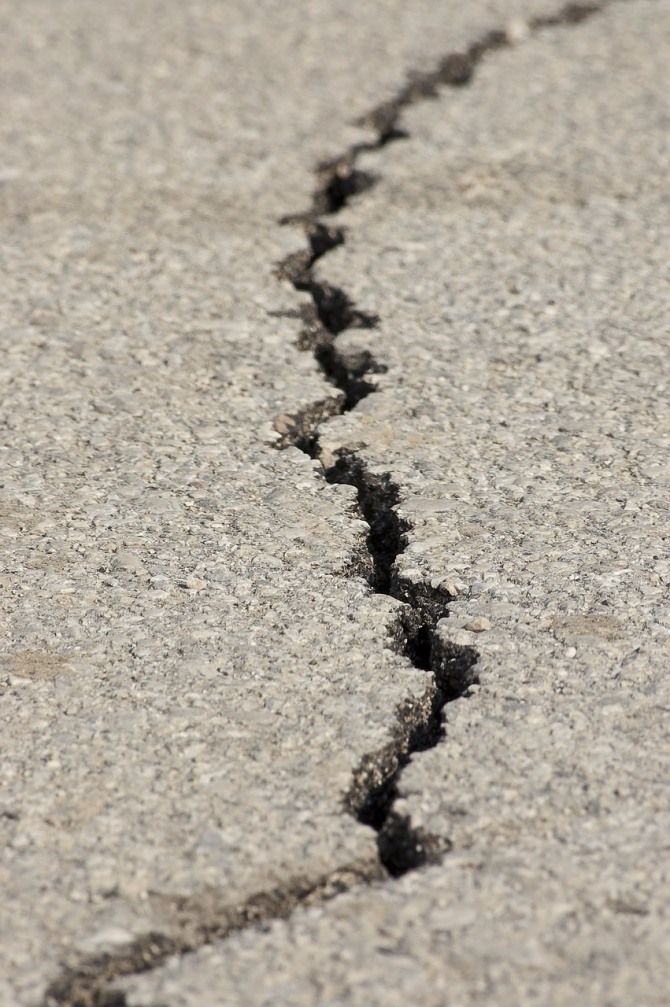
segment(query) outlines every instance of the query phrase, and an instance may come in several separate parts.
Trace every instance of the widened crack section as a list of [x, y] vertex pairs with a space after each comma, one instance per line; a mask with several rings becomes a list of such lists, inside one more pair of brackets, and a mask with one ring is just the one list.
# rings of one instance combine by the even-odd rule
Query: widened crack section
[[377, 178], [370, 173], [359, 170], [355, 163], [356, 158], [368, 145], [364, 143], [359, 145], [350, 152], [342, 157], [322, 162], [317, 168], [317, 177], [321, 183], [314, 196], [311, 213], [316, 217], [338, 212], [352, 196], [365, 192], [375, 184]]
[[378, 475], [370, 473], [360, 458], [354, 453], [340, 450], [335, 464], [325, 470], [325, 477], [328, 482], [350, 485], [356, 488], [360, 510], [370, 529], [367, 540], [367, 546], [373, 562], [373, 573], [370, 586], [378, 593], [390, 594], [393, 565], [398, 555], [405, 547], [409, 524], [401, 520], [396, 509], [399, 499], [399, 491], [388, 473]]
[[391, 741], [377, 752], [366, 755], [354, 773], [352, 784], [345, 798], [345, 808], [363, 823], [377, 830], [379, 859], [391, 876], [396, 877], [425, 864], [438, 862], [450, 847], [449, 840], [414, 827], [410, 819], [395, 812], [399, 776], [414, 754], [435, 747], [443, 736], [443, 710], [448, 703], [467, 695], [469, 686], [477, 681], [476, 667], [478, 656], [476, 649], [447, 642], [438, 631], [438, 622], [448, 616], [449, 592], [424, 582], [417, 584], [403, 579], [397, 571], [396, 560], [406, 547], [410, 525], [397, 512], [399, 490], [388, 473], [371, 473], [357, 454], [341, 450], [334, 464], [324, 471], [327, 482], [351, 485], [356, 488], [360, 510], [370, 528], [367, 545], [372, 562], [368, 577], [371, 589], [376, 593], [388, 595], [403, 603], [392, 628], [394, 649], [408, 659], [413, 666], [429, 673], [429, 682], [420, 700], [407, 699], [397, 710]]

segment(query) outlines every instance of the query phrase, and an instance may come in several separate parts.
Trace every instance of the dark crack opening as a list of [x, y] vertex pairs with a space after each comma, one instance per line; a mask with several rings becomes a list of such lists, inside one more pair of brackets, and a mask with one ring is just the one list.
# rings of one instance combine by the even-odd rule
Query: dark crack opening
[[[425, 583], [411, 584], [400, 579], [395, 562], [406, 546], [410, 525], [398, 515], [399, 490], [389, 473], [371, 473], [359, 456], [342, 448], [335, 462], [323, 472], [328, 482], [355, 486], [360, 510], [369, 525], [367, 578], [373, 592], [391, 596], [406, 606], [398, 615], [394, 636], [396, 648], [416, 668], [429, 673], [431, 683], [420, 715], [407, 717], [407, 710], [397, 711], [394, 740], [386, 748], [363, 759], [344, 802], [350, 812], [377, 831], [380, 862], [395, 878], [424, 864], [438, 861], [449, 846], [448, 839], [425, 834], [395, 810], [400, 774], [414, 753], [437, 745], [441, 737], [444, 705], [462, 696], [476, 680], [477, 651], [445, 642], [436, 627], [448, 614], [449, 595]], [[312, 299], [310, 305], [303, 309], [304, 326], [296, 343], [300, 349], [311, 351], [325, 378], [342, 393], [335, 412], [353, 411], [361, 400], [378, 389], [367, 375], [386, 371], [369, 350], [358, 354], [356, 364], [338, 345], [338, 335], [352, 328], [375, 328], [379, 318], [359, 311], [344, 289], [314, 279], [314, 264], [346, 241], [344, 230], [323, 223], [321, 216], [332, 216], [375, 183], [375, 177], [357, 168], [360, 156], [408, 135], [398, 124], [403, 109], [420, 101], [437, 98], [442, 87], [463, 87], [471, 82], [477, 67], [489, 53], [513, 44], [505, 30], [493, 29], [474, 41], [465, 51], [448, 53], [431, 71], [412, 74], [394, 98], [377, 107], [358, 122], [377, 134], [370, 140], [353, 145], [341, 156], [316, 167], [317, 184], [309, 210], [297, 216], [283, 218], [282, 223], [301, 223], [305, 228], [308, 248], [285, 259], [277, 272]], [[319, 419], [305, 407], [289, 422], [283, 416], [282, 437], [277, 447], [296, 446], [313, 458], [320, 458]], [[569, 4], [554, 14], [533, 18], [527, 26], [532, 33], [546, 28], [580, 23], [601, 9], [602, 4]]]
[[325, 470], [325, 477], [329, 483], [343, 483], [356, 487], [360, 511], [370, 527], [366, 546], [372, 561], [367, 579], [373, 592], [388, 595], [403, 603], [394, 627], [394, 647], [416, 668], [430, 674], [429, 685], [419, 710], [411, 703], [397, 711], [393, 742], [382, 750], [366, 757], [354, 775], [354, 783], [345, 798], [345, 807], [363, 824], [371, 826], [377, 832], [380, 861], [391, 876], [396, 877], [425, 864], [437, 862], [450, 847], [448, 839], [430, 834], [413, 826], [410, 818], [395, 811], [400, 775], [414, 754], [435, 747], [443, 736], [443, 710], [448, 703], [467, 695], [468, 687], [476, 682], [477, 652], [472, 648], [447, 643], [438, 631], [438, 621], [448, 616], [449, 593], [425, 583], [416, 584], [402, 580], [396, 569], [396, 561], [406, 547], [411, 526], [398, 513], [399, 489], [388, 473], [371, 474], [357, 454], [341, 452], [335, 464]]
[[[341, 452], [334, 465], [323, 472], [329, 482], [345, 482], [357, 488], [360, 509], [370, 527], [366, 557], [352, 559], [350, 574], [367, 576], [371, 589], [404, 603], [392, 628], [395, 648], [416, 668], [426, 672], [427, 687], [422, 698], [409, 698], [397, 709], [390, 742], [380, 750], [366, 755], [355, 771], [343, 804], [348, 812], [377, 832], [379, 863], [368, 870], [352, 864], [321, 878], [292, 878], [274, 891], [259, 893], [240, 906], [219, 905], [205, 905], [197, 900], [174, 900], [167, 915], [174, 917], [172, 933], [147, 933], [117, 952], [77, 959], [64, 966], [46, 992], [42, 1007], [128, 1007], [125, 995], [109, 985], [116, 979], [154, 969], [170, 956], [184, 954], [266, 921], [285, 918], [297, 909], [324, 902], [352, 888], [438, 862], [451, 847], [448, 838], [430, 834], [397, 809], [400, 775], [414, 754], [435, 746], [443, 736], [443, 709], [448, 702], [466, 695], [476, 680], [477, 653], [473, 648], [452, 645], [438, 632], [437, 623], [448, 613], [449, 594], [428, 584], [402, 581], [395, 564], [405, 545], [410, 526], [397, 513], [399, 491], [388, 473], [370, 473], [358, 456]], [[281, 218], [280, 224], [300, 224], [305, 230], [307, 248], [286, 258], [277, 273], [311, 301], [293, 313], [304, 322], [297, 340], [299, 348], [312, 353], [325, 377], [341, 395], [300, 407], [295, 414], [278, 418], [279, 447], [296, 446], [314, 458], [320, 457], [318, 426], [330, 417], [352, 409], [377, 386], [367, 377], [387, 371], [370, 350], [347, 354], [337, 346], [337, 336], [349, 329], [374, 329], [380, 319], [358, 309], [342, 289], [314, 280], [313, 265], [346, 240], [344, 231], [323, 222], [375, 184], [377, 177], [358, 168], [359, 157], [410, 135], [398, 123], [403, 110], [414, 103], [438, 97], [442, 88], [468, 86], [479, 64], [489, 53], [512, 44], [504, 30], [491, 30], [462, 51], [449, 53], [430, 71], [413, 74], [392, 99], [376, 107], [358, 121], [373, 132], [373, 139], [353, 145], [339, 157], [320, 164], [315, 171], [317, 182], [311, 205], [305, 212]], [[598, 3], [569, 3], [552, 15], [537, 16], [528, 22], [530, 32], [581, 23], [604, 8], [609, 0]]]
[[352, 196], [358, 195], [370, 189], [375, 183], [375, 176], [356, 168], [351, 162], [352, 157], [323, 163], [317, 168], [317, 174], [323, 181], [315, 196], [313, 207], [313, 212], [318, 216], [334, 214], [344, 207]]

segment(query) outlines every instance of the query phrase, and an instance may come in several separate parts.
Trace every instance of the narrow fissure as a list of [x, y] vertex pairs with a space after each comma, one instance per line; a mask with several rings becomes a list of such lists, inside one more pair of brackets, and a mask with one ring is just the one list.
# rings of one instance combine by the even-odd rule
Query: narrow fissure
[[[443, 710], [447, 703], [468, 695], [468, 687], [476, 682], [477, 650], [451, 643], [439, 633], [438, 624], [448, 613], [449, 593], [432, 585], [402, 580], [395, 563], [405, 547], [410, 526], [398, 513], [399, 490], [388, 473], [371, 473], [359, 456], [342, 449], [323, 473], [328, 483], [344, 483], [356, 487], [360, 509], [369, 526], [366, 561], [351, 563], [351, 574], [366, 576], [372, 591], [392, 597], [403, 604], [392, 629], [394, 647], [416, 668], [426, 672], [427, 686], [422, 698], [408, 698], [397, 710], [389, 744], [363, 758], [344, 797], [344, 808], [358, 820], [376, 830], [379, 861], [375, 866], [348, 865], [320, 878], [292, 878], [273, 891], [258, 893], [239, 906], [204, 907], [195, 900], [170, 899], [173, 933], [147, 933], [117, 952], [86, 957], [64, 967], [46, 991], [42, 1007], [127, 1007], [126, 995], [110, 985], [119, 978], [152, 970], [173, 955], [182, 955], [266, 921], [286, 918], [297, 909], [322, 903], [350, 889], [440, 861], [450, 847], [449, 839], [425, 831], [396, 809], [400, 775], [414, 754], [434, 747], [443, 736]], [[491, 30], [462, 52], [449, 53], [431, 71], [414, 74], [392, 99], [372, 109], [357, 124], [374, 132], [371, 140], [355, 144], [342, 155], [316, 166], [317, 185], [308, 211], [281, 218], [280, 224], [300, 224], [305, 231], [308, 247], [285, 258], [276, 273], [311, 299], [290, 314], [303, 321], [295, 346], [312, 353], [326, 379], [340, 393], [324, 401], [304, 405], [293, 414], [276, 418], [277, 448], [295, 446], [313, 458], [320, 459], [319, 425], [331, 417], [354, 409], [363, 398], [377, 390], [370, 376], [387, 372], [371, 351], [343, 352], [336, 338], [347, 329], [375, 329], [380, 319], [357, 308], [343, 289], [314, 279], [314, 263], [345, 242], [344, 230], [323, 222], [374, 185], [377, 177], [357, 167], [359, 157], [410, 135], [398, 124], [403, 109], [422, 100], [438, 98], [442, 88], [468, 86], [478, 65], [489, 52], [515, 44], [504, 30]], [[568, 4], [552, 15], [533, 17], [526, 25], [529, 35], [547, 28], [576, 25], [604, 9], [612, 0]]]
[[237, 907], [226, 906], [224, 893], [220, 894], [220, 908], [210, 892], [208, 899], [164, 897], [165, 913], [170, 920], [172, 933], [147, 933], [117, 952], [86, 956], [70, 966], [66, 965], [46, 991], [42, 1007], [126, 1007], [127, 1001], [124, 991], [113, 988], [112, 983], [125, 976], [140, 974], [155, 968], [171, 956], [185, 954], [266, 921], [286, 918], [299, 906], [303, 907], [324, 902], [353, 887], [380, 879], [381, 871], [373, 865], [366, 869], [358, 865], [346, 865], [323, 877], [313, 878], [290, 878], [275, 890], [259, 892]]

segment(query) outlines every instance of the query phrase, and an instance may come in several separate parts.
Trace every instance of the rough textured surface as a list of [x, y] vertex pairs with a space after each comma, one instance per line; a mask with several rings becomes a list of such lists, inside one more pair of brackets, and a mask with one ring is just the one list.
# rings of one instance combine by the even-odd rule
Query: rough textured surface
[[36, 1003], [63, 963], [110, 950], [120, 955], [131, 939], [152, 932], [192, 936], [255, 893], [309, 883], [353, 864], [355, 877], [379, 873], [374, 836], [343, 813], [341, 799], [363, 754], [388, 740], [396, 705], [413, 694], [423, 700], [427, 682], [385, 646], [393, 603], [368, 597], [364, 582], [343, 577], [366, 535], [348, 489], [328, 489], [298, 451], [279, 456], [270, 445], [271, 417], [306, 396], [333, 399], [312, 362], [296, 351], [294, 322], [280, 314], [295, 305], [273, 276], [276, 262], [302, 240], [301, 232], [277, 226], [280, 214], [307, 201], [312, 180], [304, 166], [357, 133], [340, 113], [342, 105], [368, 104], [421, 54], [429, 5], [417, 3], [401, 14], [402, 34], [372, 3], [361, 15], [362, 36], [352, 43], [348, 8], [258, 4], [252, 13], [227, 4], [70, 2], [52, 8], [41, 3], [4, 4], [2, 219], [3, 236], [2, 643], [3, 699], [2, 1003]]
[[[276, 263], [305, 245], [301, 231], [277, 222], [310, 204], [311, 165], [371, 136], [350, 121], [394, 96], [407, 73], [507, 25], [507, 38], [525, 39], [528, 16], [554, 11], [552, 3], [407, 4], [305, 5], [141, 4], [69, 0], [55, 8], [31, 0], [3, 7], [1, 218], [3, 233], [1, 460], [3, 750], [0, 1003], [102, 1003], [106, 979], [160, 962], [171, 949], [181, 956], [123, 987], [128, 1005], [474, 1002], [660, 1004], [667, 932], [667, 763], [667, 505], [668, 402], [661, 328], [669, 313], [661, 272], [667, 240], [667, 66], [658, 40], [668, 34], [668, 3], [637, 1], [485, 58], [469, 86], [404, 112], [411, 139], [360, 160], [381, 181], [338, 215], [347, 242], [314, 265], [315, 280], [343, 288], [360, 310], [381, 316], [376, 330], [343, 332], [337, 346], [371, 350], [387, 371], [373, 375], [379, 390], [319, 428], [312, 461], [294, 447], [278, 453], [270, 420], [315, 402], [313, 417], [338, 411], [344, 398], [295, 345], [301, 296], [275, 276]], [[410, 536], [389, 577], [453, 600], [434, 637], [480, 652], [479, 687], [449, 707], [446, 739], [414, 758], [394, 783], [395, 813], [450, 853], [441, 865], [391, 883], [380, 862], [374, 833], [345, 812], [345, 799], [370, 754], [398, 748], [403, 718], [434, 716], [434, 682], [398, 652], [400, 602], [372, 592], [357, 574], [371, 568], [355, 490], [323, 479], [344, 448], [374, 480], [389, 476]], [[283, 916], [298, 903], [293, 917], [183, 955], [257, 919]], [[301, 908], [357, 884], [359, 889], [320, 907]]]
[[310, 450], [328, 466], [343, 455], [400, 486], [400, 514], [412, 527], [396, 568], [404, 580], [447, 584], [454, 598], [440, 632], [456, 643], [478, 647], [480, 684], [447, 711], [445, 740], [412, 760], [400, 777], [396, 810], [454, 845], [441, 866], [358, 891], [168, 965], [126, 986], [130, 1007], [193, 1007], [217, 1000], [248, 1005], [288, 1004], [666, 1004], [670, 975], [667, 794], [670, 631], [668, 600], [668, 451], [670, 444], [667, 365], [668, 123], [670, 4], [639, 2], [616, 6], [575, 30], [552, 30], [486, 60], [468, 88], [409, 110], [402, 118], [412, 140], [361, 159], [360, 168], [381, 174], [380, 183], [337, 215], [347, 240], [314, 266], [315, 281], [344, 289], [356, 309], [381, 316], [374, 333], [351, 329], [336, 340], [342, 352], [367, 348], [389, 371], [373, 378], [378, 388], [346, 415], [321, 424]]

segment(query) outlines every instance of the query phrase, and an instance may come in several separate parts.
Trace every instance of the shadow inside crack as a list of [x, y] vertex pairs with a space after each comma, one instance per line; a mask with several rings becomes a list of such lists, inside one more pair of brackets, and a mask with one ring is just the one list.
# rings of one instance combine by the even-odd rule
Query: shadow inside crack
[[409, 817], [398, 813], [395, 806], [399, 796], [398, 783], [400, 775], [414, 754], [435, 747], [443, 737], [443, 711], [447, 704], [468, 695], [468, 687], [477, 682], [478, 653], [474, 648], [455, 644], [445, 639], [438, 629], [439, 622], [448, 616], [449, 592], [423, 582], [415, 583], [402, 579], [395, 563], [406, 547], [411, 526], [397, 511], [400, 493], [390, 474], [371, 472], [357, 454], [341, 450], [334, 464], [323, 473], [328, 482], [352, 485], [356, 490], [360, 510], [370, 529], [366, 543], [372, 562], [367, 578], [374, 593], [389, 595], [402, 603], [392, 628], [394, 649], [408, 659], [412, 666], [428, 673], [429, 679], [426, 691], [419, 702], [406, 702], [397, 711], [392, 741], [376, 753], [368, 754], [354, 774], [354, 781], [344, 804], [358, 821], [375, 829], [380, 860], [390, 875], [396, 877], [425, 864], [438, 862], [450, 846], [448, 840], [413, 825]]
[[[401, 579], [395, 562], [405, 548], [410, 525], [397, 512], [399, 492], [389, 473], [372, 473], [355, 453], [342, 448], [324, 474], [327, 481], [355, 486], [360, 510], [370, 529], [366, 542], [370, 563], [352, 563], [352, 572], [361, 571], [374, 592], [391, 596], [403, 604], [392, 629], [396, 650], [429, 676], [429, 686], [420, 702], [407, 701], [397, 712], [392, 741], [378, 752], [367, 755], [354, 773], [353, 782], [344, 802], [348, 812], [377, 831], [380, 861], [393, 878], [440, 857], [448, 847], [448, 840], [426, 834], [396, 811], [399, 775], [415, 753], [437, 745], [441, 737], [444, 705], [468, 694], [468, 687], [477, 681], [477, 650], [445, 641], [437, 626], [448, 614], [449, 594], [426, 583], [414, 583]], [[312, 303], [301, 311], [304, 323], [296, 345], [312, 353], [324, 376], [343, 393], [336, 412], [348, 412], [377, 388], [366, 376], [386, 370], [368, 350], [348, 357], [337, 344], [337, 336], [352, 328], [375, 328], [378, 317], [359, 311], [343, 289], [314, 279], [314, 263], [345, 242], [344, 230], [318, 219], [336, 214], [354, 197], [369, 189], [377, 179], [357, 166], [359, 157], [409, 135], [398, 125], [402, 110], [415, 103], [438, 97], [442, 87], [463, 87], [470, 83], [479, 64], [490, 53], [514, 44], [514, 39], [503, 29], [494, 29], [477, 38], [467, 49], [446, 54], [431, 71], [413, 73], [395, 97], [374, 108], [357, 123], [374, 131], [373, 139], [353, 145], [340, 156], [316, 166], [317, 185], [307, 212], [280, 221], [304, 225], [308, 248], [287, 257], [278, 269], [279, 276], [288, 279], [298, 291], [309, 293]], [[320, 458], [319, 421], [307, 422], [308, 406], [281, 433], [277, 447], [296, 446], [313, 458]], [[552, 14], [535, 17], [528, 22], [529, 33], [583, 22], [603, 8], [603, 3], [569, 3]]]
[[[351, 564], [351, 574], [365, 576], [372, 589], [404, 603], [392, 627], [395, 647], [414, 667], [427, 673], [424, 696], [407, 698], [396, 711], [391, 740], [380, 750], [367, 754], [356, 768], [344, 802], [346, 810], [377, 833], [379, 864], [371, 871], [342, 868], [324, 879], [292, 881], [274, 891], [261, 893], [243, 906], [223, 911], [217, 918], [207, 917], [197, 905], [192, 906], [194, 925], [181, 923], [174, 938], [162, 933], [147, 933], [121, 951], [84, 959], [63, 968], [46, 992], [42, 1007], [126, 1007], [125, 995], [108, 986], [117, 978], [153, 969], [171, 955], [180, 955], [266, 920], [285, 918], [297, 908], [322, 902], [342, 892], [387, 876], [397, 877], [424, 865], [438, 862], [450, 848], [449, 839], [431, 834], [397, 810], [400, 774], [415, 754], [435, 746], [443, 736], [443, 709], [450, 702], [468, 695], [468, 687], [477, 681], [477, 650], [447, 642], [438, 630], [438, 622], [448, 614], [449, 594], [428, 584], [403, 581], [395, 561], [405, 547], [409, 524], [397, 514], [398, 491], [389, 474], [371, 474], [357, 457], [343, 454], [325, 474], [329, 482], [344, 482], [357, 487], [360, 507], [370, 527], [367, 562], [357, 558]], [[512, 44], [506, 32], [496, 29], [484, 34], [463, 51], [447, 53], [433, 70], [413, 74], [393, 98], [375, 107], [357, 122], [376, 133], [371, 140], [353, 145], [340, 156], [318, 165], [311, 206], [303, 213], [283, 217], [280, 222], [304, 226], [308, 247], [285, 258], [277, 274], [311, 297], [311, 303], [291, 313], [304, 321], [297, 346], [312, 353], [326, 378], [343, 394], [298, 408], [293, 416], [280, 418], [278, 447], [296, 446], [315, 459], [320, 455], [318, 426], [328, 418], [351, 409], [377, 388], [365, 376], [387, 370], [368, 350], [347, 354], [336, 345], [337, 336], [350, 328], [374, 329], [380, 319], [357, 308], [343, 289], [316, 281], [311, 271], [318, 260], [345, 241], [344, 231], [317, 218], [336, 215], [351, 199], [372, 188], [378, 177], [357, 167], [359, 155], [375, 151], [409, 135], [399, 124], [400, 113], [411, 104], [438, 97], [442, 87], [464, 87], [471, 82], [478, 65], [489, 53]], [[569, 3], [553, 14], [534, 17], [527, 23], [531, 33], [581, 23], [604, 8], [606, 0], [597, 3]]]

